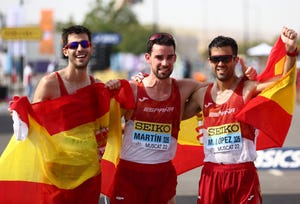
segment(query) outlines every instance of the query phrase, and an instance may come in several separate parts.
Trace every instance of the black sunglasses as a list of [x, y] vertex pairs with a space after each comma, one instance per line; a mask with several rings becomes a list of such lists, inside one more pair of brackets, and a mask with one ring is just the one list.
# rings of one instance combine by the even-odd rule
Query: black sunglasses
[[85, 40], [78, 42], [73, 41], [75, 42], [70, 42], [69, 44], [65, 45], [64, 49], [65, 48], [74, 49], [77, 49], [79, 45], [80, 44], [82, 48], [86, 48], [90, 47], [91, 43], [89, 41]]
[[210, 56], [209, 59], [212, 63], [220, 63], [218, 62], [229, 63], [233, 59], [236, 57], [233, 55], [220, 55], [216, 56]]
[[153, 34], [149, 39], [151, 41], [164, 37], [166, 37], [170, 39], [174, 40], [173, 36], [167, 33], [155, 33], [157, 34]]

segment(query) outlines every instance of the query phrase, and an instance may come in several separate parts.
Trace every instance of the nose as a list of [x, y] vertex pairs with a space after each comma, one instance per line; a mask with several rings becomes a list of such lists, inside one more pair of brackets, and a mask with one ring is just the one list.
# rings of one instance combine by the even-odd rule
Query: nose
[[79, 42], [78, 47], [77, 49], [80, 50], [84, 49], [80, 43]]
[[163, 59], [165, 60], [161, 60], [163, 61], [161, 62], [163, 66], [167, 66], [168, 64], [168, 60], [167, 59]]
[[217, 64], [218, 66], [226, 64], [227, 63], [224, 63], [221, 59]]

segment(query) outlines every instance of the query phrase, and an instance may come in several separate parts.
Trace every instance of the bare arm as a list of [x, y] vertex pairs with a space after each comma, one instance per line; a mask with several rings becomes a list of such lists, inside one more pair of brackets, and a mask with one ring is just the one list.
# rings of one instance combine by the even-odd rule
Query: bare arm
[[52, 73], [50, 74], [45, 76], [41, 79], [36, 88], [33, 99], [33, 103], [52, 99], [56, 98], [60, 96], [60, 91], [59, 87], [58, 82], [54, 73]]
[[180, 90], [180, 92], [184, 101], [185, 101], [192, 96], [192, 94], [198, 90], [199, 89], [205, 87], [210, 83], [206, 82], [199, 82], [193, 79], [180, 79], [182, 80], [177, 80], [178, 85]]
[[[296, 51], [297, 51], [297, 33], [293, 30], [286, 27], [283, 27], [282, 31], [281, 36], [282, 41], [285, 43], [287, 53], [292, 53]], [[284, 66], [284, 70], [283, 75], [284, 75], [293, 67], [296, 62], [297, 55], [293, 55], [287, 54], [287, 55]]]
[[203, 106], [204, 101], [204, 97], [207, 87], [202, 87], [193, 93], [191, 97], [187, 100], [184, 107], [184, 111], [182, 116], [182, 120], [184, 120], [193, 117], [193, 116], [201, 111]]

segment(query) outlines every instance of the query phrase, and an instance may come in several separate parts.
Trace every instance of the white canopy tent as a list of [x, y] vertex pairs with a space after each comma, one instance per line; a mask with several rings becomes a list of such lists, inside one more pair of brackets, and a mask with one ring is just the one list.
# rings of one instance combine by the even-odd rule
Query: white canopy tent
[[272, 47], [273, 46], [271, 46], [266, 43], [262, 43], [254, 47], [250, 48], [247, 50], [247, 54], [250, 56], [268, 56], [270, 54]]

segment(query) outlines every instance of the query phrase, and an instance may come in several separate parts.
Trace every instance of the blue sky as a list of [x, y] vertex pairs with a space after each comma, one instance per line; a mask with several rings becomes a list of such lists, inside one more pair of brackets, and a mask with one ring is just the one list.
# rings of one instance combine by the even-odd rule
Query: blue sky
[[[180, 28], [212, 30], [219, 32], [228, 31], [226, 32], [237, 31], [242, 32], [247, 29], [251, 34], [260, 36], [276, 34], [280, 31], [281, 27], [284, 25], [294, 28], [298, 33], [300, 29], [300, 0], [186, 0], [182, 1], [176, 0], [144, 0], [143, 3], [136, 4], [133, 8], [142, 23], [151, 23], [154, 21], [161, 25], [167, 25], [175, 28]], [[81, 23], [85, 14], [90, 8], [90, 4], [94, 0], [23, 0], [25, 12], [24, 22], [31, 24], [39, 23], [39, 10], [44, 9], [54, 9], [55, 20], [68, 19], [71, 15], [77, 23]], [[7, 13], [8, 9], [19, 4], [20, 0], [0, 0], [0, 12]]]

